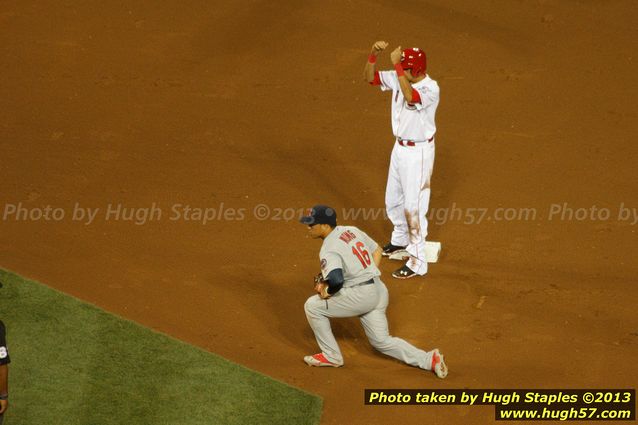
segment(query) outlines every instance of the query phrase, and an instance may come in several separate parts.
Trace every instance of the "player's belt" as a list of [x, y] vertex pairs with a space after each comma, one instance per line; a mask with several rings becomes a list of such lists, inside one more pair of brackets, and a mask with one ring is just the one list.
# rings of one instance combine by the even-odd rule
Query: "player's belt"
[[416, 141], [399, 138], [397, 138], [397, 142], [402, 146], [408, 146], [413, 147], [421, 143], [431, 142], [435, 139], [433, 135], [431, 138], [425, 141]]
[[366, 285], [375, 283], [374, 282], [374, 279], [370, 279], [370, 280], [364, 282], [358, 283], [347, 287], [354, 287]]

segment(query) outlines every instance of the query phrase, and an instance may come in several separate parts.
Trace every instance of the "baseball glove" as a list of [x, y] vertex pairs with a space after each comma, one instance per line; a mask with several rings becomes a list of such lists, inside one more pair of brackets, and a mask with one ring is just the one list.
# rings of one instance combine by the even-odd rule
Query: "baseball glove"
[[328, 285], [327, 281], [323, 279], [323, 276], [321, 272], [314, 277], [314, 291], [317, 292], [322, 299], [327, 299], [331, 297], [331, 296], [328, 292], [329, 285]]

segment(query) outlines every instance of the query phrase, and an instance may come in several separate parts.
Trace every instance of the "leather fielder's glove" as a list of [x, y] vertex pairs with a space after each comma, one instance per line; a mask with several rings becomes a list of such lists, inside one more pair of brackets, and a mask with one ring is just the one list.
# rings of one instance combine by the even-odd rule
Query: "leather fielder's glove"
[[319, 294], [320, 298], [325, 299], [331, 298], [331, 294], [328, 293], [328, 290], [329, 286], [327, 282], [320, 282], [315, 284], [315, 291]]
[[328, 283], [324, 279], [322, 274], [320, 271], [314, 278], [314, 291], [317, 292], [322, 299], [327, 299], [331, 297], [331, 296], [327, 291], [329, 287]]

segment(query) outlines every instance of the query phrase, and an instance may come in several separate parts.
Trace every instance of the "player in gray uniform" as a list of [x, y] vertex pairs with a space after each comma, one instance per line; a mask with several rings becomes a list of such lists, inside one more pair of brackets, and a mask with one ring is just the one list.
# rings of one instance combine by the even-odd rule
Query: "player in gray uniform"
[[378, 268], [382, 255], [382, 248], [365, 233], [353, 226], [337, 226], [335, 210], [324, 205], [316, 205], [310, 211], [308, 215], [301, 218], [301, 223], [308, 225], [309, 234], [312, 238], [324, 240], [320, 252], [321, 275], [315, 280], [315, 291], [318, 293], [307, 300], [304, 307], [308, 321], [314, 333], [321, 352], [303, 359], [308, 365], [318, 366], [341, 367], [344, 363], [343, 357], [331, 329], [330, 318], [339, 318], [359, 316], [367, 336], [372, 346], [382, 353], [422, 369], [432, 371], [440, 378], [446, 378], [448, 371], [443, 355], [437, 349], [427, 352], [417, 348], [402, 339], [390, 336], [386, 314], [389, 298], [387, 288], [380, 278], [381, 273]]

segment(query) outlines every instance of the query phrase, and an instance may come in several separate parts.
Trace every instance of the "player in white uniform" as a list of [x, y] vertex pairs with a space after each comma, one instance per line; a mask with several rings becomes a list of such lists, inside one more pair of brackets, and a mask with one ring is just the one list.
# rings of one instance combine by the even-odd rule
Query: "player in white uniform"
[[426, 73], [426, 57], [424, 52], [417, 48], [401, 50], [400, 46], [391, 53], [391, 58], [396, 70], [377, 72], [375, 64], [378, 54], [388, 46], [387, 42], [379, 41], [374, 44], [364, 71], [364, 77], [369, 83], [380, 86], [382, 91], [392, 90], [392, 106], [391, 110], [392, 126], [395, 141], [390, 163], [385, 199], [387, 214], [394, 226], [390, 242], [383, 249], [383, 256], [395, 256], [404, 250], [407, 263], [391, 275], [396, 278], [404, 279], [426, 274], [428, 265], [425, 252], [428, 221], [426, 215], [429, 207], [430, 183], [434, 163], [435, 149], [434, 138], [436, 133], [435, 114], [439, 101], [439, 86]]
[[345, 362], [331, 329], [330, 318], [359, 317], [371, 345], [382, 353], [422, 369], [432, 371], [440, 378], [445, 378], [448, 371], [443, 356], [437, 349], [427, 352], [417, 348], [402, 339], [390, 336], [386, 314], [389, 298], [387, 288], [381, 280], [378, 265], [382, 256], [382, 251], [378, 244], [358, 228], [349, 226], [337, 226], [336, 213], [332, 208], [322, 205], [314, 206], [307, 216], [302, 217], [300, 221], [308, 226], [310, 237], [324, 240], [320, 252], [321, 275], [322, 281], [316, 280], [315, 291], [318, 293], [307, 300], [304, 307], [308, 321], [314, 333], [321, 352], [304, 358], [307, 365], [316, 366], [341, 367]]

